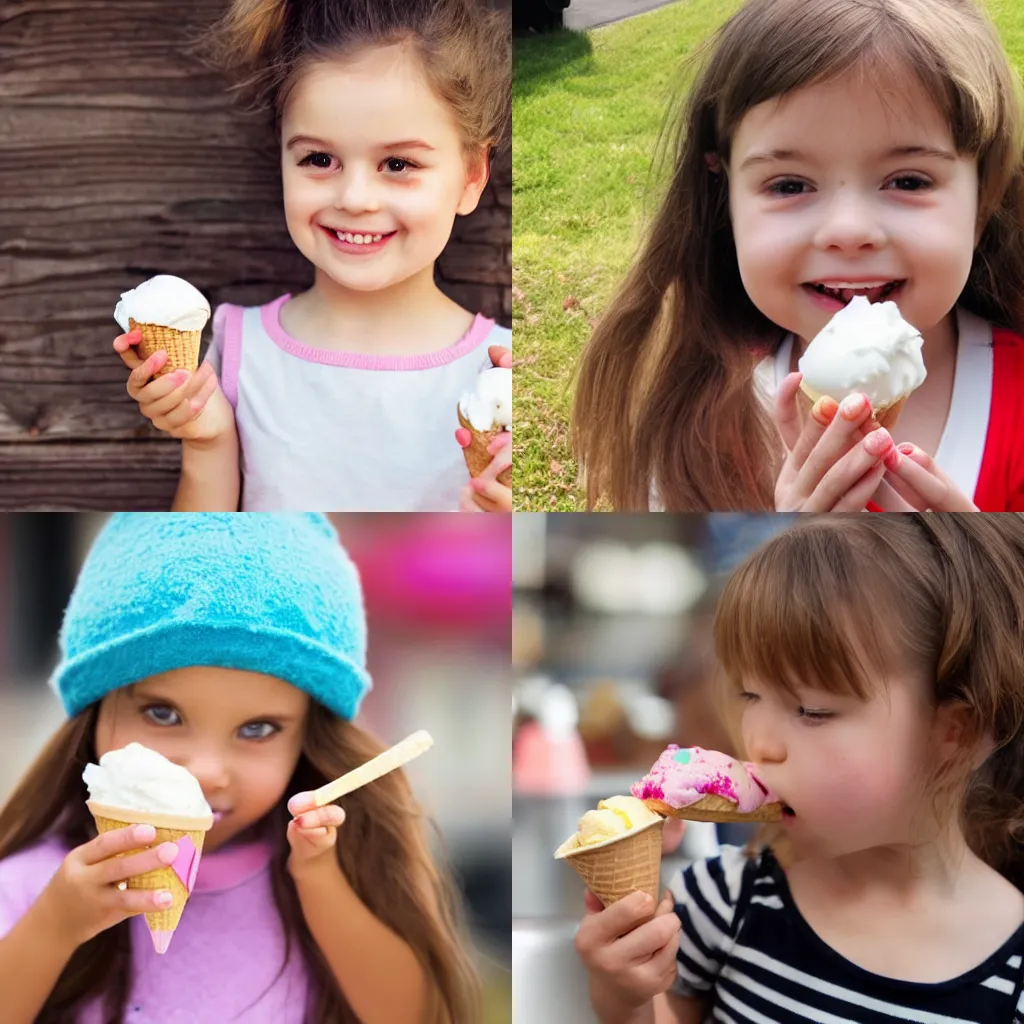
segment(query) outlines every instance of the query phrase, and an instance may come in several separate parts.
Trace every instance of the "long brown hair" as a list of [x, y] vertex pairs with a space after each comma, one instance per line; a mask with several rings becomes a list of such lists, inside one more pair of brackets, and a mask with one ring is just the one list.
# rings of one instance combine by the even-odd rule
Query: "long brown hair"
[[[429, 1024], [474, 1024], [482, 1018], [480, 985], [467, 948], [457, 894], [447, 875], [434, 862], [423, 826], [426, 815], [413, 797], [406, 775], [400, 769], [345, 797], [344, 839], [336, 847], [339, 864], [357, 895], [377, 918], [404, 938], [423, 966], [427, 979]], [[98, 703], [63, 724], [27, 772], [0, 814], [0, 860], [38, 842], [52, 829], [72, 849], [96, 837], [82, 774], [85, 765], [96, 760], [94, 737]], [[105, 998], [105, 1024], [123, 1024], [130, 986], [131, 937], [129, 920], [96, 935], [75, 951], [37, 1019], [37, 1024], [74, 1024], [79, 1009], [91, 998]], [[312, 1003], [306, 1009], [306, 1024], [359, 1024], [305, 923], [296, 888], [286, 867], [288, 858], [286, 797], [264, 820], [275, 845], [270, 869], [273, 895], [286, 932], [288, 957], [301, 955], [311, 982]], [[313, 790], [379, 754], [385, 747], [365, 731], [311, 701], [302, 753], [286, 794]]]
[[511, 19], [506, 12], [490, 10], [471, 0], [234, 0], [222, 18], [197, 41], [195, 51], [233, 80], [236, 92], [249, 109], [269, 112], [278, 127], [286, 101], [298, 78], [312, 64], [323, 60], [344, 59], [370, 47], [405, 43], [413, 48], [436, 95], [449, 106], [462, 132], [467, 155], [507, 144], [511, 126]]
[[[1024, 515], [1014, 514], [840, 514], [806, 517], [755, 552], [730, 578], [719, 602], [715, 626], [717, 654], [726, 679], [734, 689], [751, 677], [788, 691], [802, 684], [865, 699], [886, 685], [885, 675], [898, 667], [921, 672], [933, 682], [932, 705], [958, 704], [966, 710], [967, 724], [959, 757], [944, 765], [924, 766], [939, 816], [957, 815], [968, 846], [984, 861], [1024, 890]], [[991, 739], [995, 749], [978, 770], [970, 763], [974, 747]], [[778, 838], [778, 830], [766, 830], [761, 841], [772, 845]]]
[[983, 229], [960, 304], [997, 325], [1024, 332], [1024, 150], [1019, 78], [1009, 64], [994, 28], [975, 0], [750, 0], [693, 55], [694, 85], [666, 122], [659, 145], [671, 171], [646, 242], [584, 351], [574, 403], [572, 433], [591, 508], [603, 498], [621, 510], [648, 510], [654, 487], [659, 504], [669, 511], [761, 510], [774, 508], [773, 491], [784, 451], [778, 433], [754, 385], [756, 361], [779, 350], [786, 333], [754, 307], [741, 282], [730, 219], [727, 178], [731, 142], [744, 115], [758, 104], [858, 68], [876, 74], [909, 67], [946, 117], [958, 153], [977, 157], [980, 181], [978, 227]]

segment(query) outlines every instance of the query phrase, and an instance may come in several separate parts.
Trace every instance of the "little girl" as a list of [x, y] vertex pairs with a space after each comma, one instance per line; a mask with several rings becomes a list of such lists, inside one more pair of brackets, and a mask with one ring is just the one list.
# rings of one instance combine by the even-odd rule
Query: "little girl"
[[1024, 516], [912, 515], [810, 517], [769, 542], [734, 573], [723, 594], [716, 619], [716, 648], [730, 685], [743, 746], [784, 805], [783, 824], [768, 826], [759, 850], [745, 853], [731, 846], [683, 871], [656, 914], [652, 898], [637, 893], [583, 920], [576, 944], [591, 974], [593, 1002], [602, 1022], [819, 1022], [826, 1021], [1008, 1024], [1021, 1020], [1024, 971], [1024, 684]]
[[167, 356], [157, 352], [143, 363], [131, 346], [141, 339], [137, 333], [118, 336], [113, 345], [130, 369], [128, 391], [155, 426], [182, 441], [182, 468], [174, 510], [236, 511], [243, 510], [450, 511], [470, 502], [487, 511], [511, 511], [511, 490], [496, 479], [512, 462], [508, 431], [491, 444], [492, 463], [471, 484], [457, 431], [459, 398], [473, 389], [479, 373], [494, 363], [511, 366], [511, 332], [447, 299], [435, 282], [435, 262], [450, 238], [455, 217], [473, 212], [488, 181], [491, 155], [507, 136], [510, 105], [510, 18], [466, 0], [344, 0], [235, 0], [205, 44], [217, 66], [234, 77], [256, 107], [272, 113], [280, 147], [285, 221], [294, 244], [315, 268], [314, 285], [301, 295], [284, 294], [260, 308], [222, 304], [213, 315], [213, 339], [205, 362], [193, 376], [182, 370], [154, 378]]
[[[603, 498], [621, 509], [858, 511], [872, 498], [880, 509], [1024, 510], [1024, 226], [1024, 135], [1019, 84], [992, 25], [974, 0], [749, 0], [714, 36], [673, 130], [671, 177], [643, 250], [584, 351], [574, 409], [574, 436], [591, 506]], [[877, 425], [866, 396], [821, 400], [800, 424], [797, 363], [808, 343], [855, 294], [896, 302], [904, 318], [922, 331], [927, 380], [908, 400], [892, 436]]]
[[[61, 659], [52, 680], [69, 716], [0, 811], [0, 980], [4, 1024], [160, 1024], [174, 1020], [210, 1024], [313, 1024], [414, 1022], [469, 1024], [480, 1019], [476, 977], [461, 939], [455, 892], [431, 858], [420, 809], [400, 769], [343, 798], [343, 806], [314, 807], [310, 792], [378, 754], [383, 747], [351, 721], [371, 683], [365, 670], [366, 628], [359, 580], [328, 519], [318, 515], [121, 515], [107, 521], [82, 569], [61, 630]], [[82, 779], [83, 766], [134, 740], [191, 770], [215, 814], [192, 893], [170, 950], [158, 958], [142, 915], [161, 907], [161, 892], [118, 888], [118, 882], [173, 862], [178, 852], [173, 842], [152, 848], [153, 828], [137, 825], [97, 836]]]

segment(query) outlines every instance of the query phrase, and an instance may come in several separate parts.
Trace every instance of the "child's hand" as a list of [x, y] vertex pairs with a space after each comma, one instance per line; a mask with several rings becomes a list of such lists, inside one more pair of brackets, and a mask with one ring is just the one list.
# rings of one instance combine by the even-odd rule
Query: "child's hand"
[[911, 444], [907, 443], [898, 446], [898, 457], [889, 464], [885, 479], [874, 496], [874, 501], [885, 511], [947, 511], [952, 512], [979, 511], [977, 507], [937, 465], [931, 457], [921, 449]]
[[[503, 431], [489, 444], [488, 451], [493, 457], [487, 467], [463, 489], [460, 495], [460, 512], [512, 512], [512, 489], [498, 481], [497, 477], [512, 464], [511, 431]], [[464, 449], [471, 443], [470, 431], [460, 427], [456, 432], [456, 440]]]
[[203, 362], [193, 375], [182, 369], [154, 379], [154, 374], [165, 365], [168, 357], [165, 351], [158, 351], [143, 362], [132, 346], [141, 342], [141, 333], [137, 330], [118, 336], [114, 341], [114, 348], [131, 371], [127, 388], [129, 395], [139, 403], [140, 412], [160, 430], [177, 439], [199, 442], [212, 442], [229, 433], [234, 424], [233, 410], [220, 388], [212, 365]]
[[624, 1016], [635, 1011], [672, 985], [676, 974], [676, 953], [681, 925], [668, 891], [656, 909], [653, 899], [645, 893], [635, 892], [606, 908], [588, 889], [585, 897], [587, 913], [576, 934], [575, 947], [590, 975], [592, 999], [596, 1006], [619, 1009]]
[[488, 347], [488, 354], [492, 362], [493, 366], [498, 367], [511, 369], [513, 364], [512, 353], [510, 349], [506, 347], [497, 345], [493, 345]]
[[775, 486], [775, 506], [778, 511], [818, 512], [862, 511], [880, 484], [887, 468], [898, 454], [890, 434], [874, 421], [870, 403], [864, 395], [850, 395], [839, 405], [827, 397], [819, 400], [801, 428], [797, 396], [801, 375], [793, 372], [783, 382], [776, 397], [775, 418], [789, 453]]
[[120, 882], [172, 864], [179, 853], [176, 844], [168, 842], [152, 849], [146, 846], [155, 840], [156, 830], [150, 825], [133, 825], [104, 833], [70, 852], [40, 897], [63, 932], [80, 945], [101, 932], [135, 915], [166, 909], [173, 900], [171, 892], [117, 888]]
[[295, 816], [288, 824], [287, 837], [292, 849], [288, 866], [293, 875], [319, 863], [323, 863], [325, 856], [330, 855], [332, 860], [337, 840], [337, 831], [345, 819], [345, 811], [335, 803], [316, 808], [312, 793], [298, 793], [288, 801], [288, 811]]

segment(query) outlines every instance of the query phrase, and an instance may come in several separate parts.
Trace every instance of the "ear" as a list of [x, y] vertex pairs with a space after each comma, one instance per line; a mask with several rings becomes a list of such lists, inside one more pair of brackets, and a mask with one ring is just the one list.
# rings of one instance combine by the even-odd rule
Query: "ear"
[[974, 713], [969, 706], [959, 701], [951, 701], [941, 705], [936, 709], [933, 736], [937, 753], [940, 763], [945, 763], [954, 759], [960, 753], [965, 751], [970, 754], [972, 769], [977, 770], [992, 753], [993, 745], [991, 737], [984, 735], [980, 736], [976, 734]]
[[488, 144], [480, 147], [478, 151], [471, 154], [467, 159], [466, 182], [456, 210], [457, 215], [468, 215], [474, 211], [489, 180], [490, 174], [490, 146]]

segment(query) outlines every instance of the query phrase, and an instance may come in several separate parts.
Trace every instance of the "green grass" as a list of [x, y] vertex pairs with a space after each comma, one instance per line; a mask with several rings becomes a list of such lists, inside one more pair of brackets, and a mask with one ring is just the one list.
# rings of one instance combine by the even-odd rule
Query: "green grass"
[[[650, 162], [683, 58], [738, 7], [743, 0], [682, 0], [666, 7], [590, 33], [562, 33], [516, 39], [513, 78], [513, 325], [516, 352], [514, 458], [515, 510], [583, 511], [586, 507], [577, 483], [568, 430], [573, 378], [580, 351], [636, 251], [641, 235], [643, 207], [651, 196]], [[1024, 70], [1024, 4], [1019, 0], [990, 0], [988, 5], [1013, 62]]]

